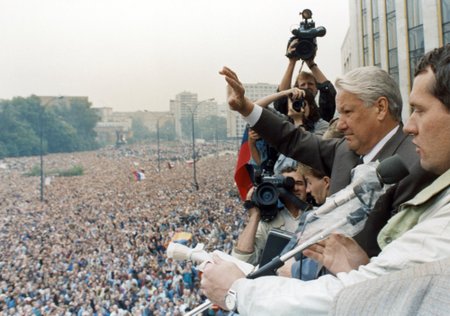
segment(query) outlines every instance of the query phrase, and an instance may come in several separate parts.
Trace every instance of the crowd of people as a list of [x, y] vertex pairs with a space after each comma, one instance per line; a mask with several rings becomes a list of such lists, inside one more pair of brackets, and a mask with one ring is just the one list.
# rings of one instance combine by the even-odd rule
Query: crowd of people
[[[203, 242], [207, 250], [220, 249], [230, 254], [234, 240], [242, 228], [242, 209], [232, 177], [236, 155], [235, 145], [231, 144], [215, 155], [216, 145], [203, 145], [201, 149], [204, 157], [197, 161], [198, 192], [192, 184], [192, 167], [182, 159], [172, 159], [171, 169], [166, 165], [167, 155], [180, 158], [188, 150], [181, 145], [165, 147], [161, 172], [157, 172], [155, 149], [136, 145], [84, 153], [48, 155], [44, 157], [45, 170], [63, 169], [80, 164], [84, 170], [84, 175], [72, 177], [55, 177], [44, 187], [44, 202], [39, 202], [39, 177], [24, 175], [40, 162], [38, 157], [8, 158], [0, 162], [0, 314], [13, 315], [181, 315], [198, 305], [205, 299], [199, 290], [199, 275], [192, 262], [171, 260], [166, 254], [166, 246], [180, 233], [190, 236], [183, 242], [190, 247]], [[145, 179], [136, 183], [132, 176], [129, 166], [137, 166], [145, 171]]]
[[[250, 163], [256, 172], [271, 167], [271, 171], [292, 177], [291, 195], [283, 193], [275, 204], [281, 210], [267, 216], [266, 210], [255, 202], [250, 182], [243, 205], [232, 178], [237, 151], [235, 143], [199, 144], [196, 155], [191, 154], [190, 145], [180, 144], [164, 147], [158, 153], [153, 146], [138, 145], [107, 148], [94, 152], [45, 156], [46, 169], [61, 169], [76, 165], [83, 166], [83, 176], [46, 178], [44, 201], [39, 201], [39, 178], [25, 174], [37, 164], [37, 157], [9, 159], [0, 162], [0, 311], [7, 315], [182, 315], [208, 299], [218, 307], [210, 307], [203, 315], [225, 315], [227, 311], [248, 315], [270, 315], [327, 314], [339, 309], [349, 315], [357, 309], [361, 315], [372, 313], [365, 304], [371, 297], [359, 300], [353, 298], [354, 288], [360, 289], [358, 296], [383, 285], [379, 280], [386, 280], [395, 286], [396, 272], [405, 288], [417, 271], [427, 277], [436, 269], [448, 274], [444, 268], [449, 259], [450, 225], [450, 124], [450, 44], [429, 52], [418, 62], [410, 97], [411, 115], [405, 125], [402, 118], [403, 101], [398, 84], [384, 69], [372, 66], [356, 68], [337, 78], [334, 86], [325, 76], [312, 57], [303, 60], [311, 72], [300, 71], [292, 86], [293, 70], [301, 57], [294, 54], [298, 42], [289, 42], [286, 54], [289, 62], [276, 93], [255, 101], [245, 97], [245, 87], [232, 69], [225, 67], [219, 73], [226, 79], [229, 108], [239, 113], [248, 124]], [[215, 256], [203, 265], [202, 277], [191, 260], [175, 261], [167, 256], [166, 250], [170, 242], [179, 242], [192, 248], [202, 242], [206, 251], [219, 250], [255, 265], [259, 263], [271, 229], [276, 228], [291, 232], [293, 236], [283, 252], [291, 250], [300, 240], [309, 210], [326, 202], [327, 197], [343, 190], [351, 183], [352, 170], [359, 165], [375, 163], [398, 154], [407, 166], [410, 174], [388, 189], [374, 205], [369, 217], [354, 238], [337, 233], [323, 236], [276, 275], [263, 278], [249, 278], [233, 263]], [[381, 314], [396, 311], [406, 298], [393, 290], [399, 299], [390, 301]], [[419, 303], [413, 311], [438, 307], [438, 314], [450, 307], [445, 301], [437, 304]], [[424, 284], [420, 287], [435, 293], [433, 285]], [[191, 165], [195, 160], [197, 164], [196, 176]], [[420, 298], [427, 295], [416, 291], [414, 295]]]

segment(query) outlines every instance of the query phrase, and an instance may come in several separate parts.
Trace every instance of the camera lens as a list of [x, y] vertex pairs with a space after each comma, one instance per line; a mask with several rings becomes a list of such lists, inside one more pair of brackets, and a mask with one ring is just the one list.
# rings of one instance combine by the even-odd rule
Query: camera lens
[[314, 57], [316, 44], [313, 41], [313, 39], [301, 39], [303, 40], [299, 41], [296, 47], [296, 54], [303, 60], [308, 60]]
[[261, 183], [263, 184], [259, 185], [257, 190], [255, 193], [255, 197], [257, 204], [258, 204], [263, 207], [269, 207], [276, 206], [278, 199], [279, 196], [277, 188], [272, 184], [270, 183]]
[[292, 103], [292, 107], [296, 112], [300, 112], [302, 108], [304, 108], [306, 104], [305, 105], [305, 101], [303, 97], [302, 97], [298, 99], [293, 101]]

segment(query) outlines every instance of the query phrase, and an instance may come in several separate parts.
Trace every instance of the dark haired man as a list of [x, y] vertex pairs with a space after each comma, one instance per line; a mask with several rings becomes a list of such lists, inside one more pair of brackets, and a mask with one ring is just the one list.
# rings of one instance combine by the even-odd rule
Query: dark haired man
[[[255, 189], [251, 189], [247, 196], [247, 200], [244, 205], [248, 212], [248, 221], [246, 226], [240, 234], [236, 245], [231, 252], [233, 256], [243, 261], [256, 265], [260, 262], [262, 253], [264, 249], [269, 233], [272, 228], [280, 229], [294, 233], [298, 227], [302, 213], [295, 204], [288, 200], [283, 201], [285, 207], [276, 214], [275, 218], [269, 221], [262, 221], [261, 211], [251, 198]], [[292, 177], [295, 183], [292, 192], [296, 197], [303, 201], [306, 201], [306, 183], [301, 168], [297, 167], [296, 168], [288, 166], [282, 170], [281, 175], [285, 177]]]

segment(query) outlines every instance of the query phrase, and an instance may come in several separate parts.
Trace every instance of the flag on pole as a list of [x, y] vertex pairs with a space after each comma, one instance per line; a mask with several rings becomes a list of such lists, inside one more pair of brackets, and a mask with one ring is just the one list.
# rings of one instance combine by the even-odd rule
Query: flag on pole
[[251, 157], [250, 150], [248, 144], [248, 127], [246, 127], [242, 139], [241, 145], [239, 151], [236, 165], [235, 170], [234, 179], [240, 195], [242, 200], [246, 200], [247, 193], [253, 185], [252, 180], [253, 171], [253, 167], [250, 165], [248, 163]]

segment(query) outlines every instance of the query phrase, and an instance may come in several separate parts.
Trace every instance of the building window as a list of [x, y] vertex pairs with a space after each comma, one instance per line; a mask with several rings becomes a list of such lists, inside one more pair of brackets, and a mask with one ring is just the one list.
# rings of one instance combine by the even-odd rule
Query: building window
[[450, 0], [441, 0], [442, 21], [443, 41], [444, 45], [450, 43]]
[[387, 22], [388, 56], [388, 71], [391, 76], [395, 79], [398, 84], [399, 82], [398, 54], [397, 45], [397, 36], [396, 21], [395, 0], [386, 0], [386, 18]]
[[372, 24], [374, 51], [374, 65], [380, 67], [381, 67], [380, 48], [380, 44], [379, 23], [378, 4], [378, 0], [372, 0]]
[[368, 20], [367, 13], [366, 2], [367, 1], [363, 0], [361, 2], [362, 11], [362, 15], [363, 41], [363, 56], [364, 60], [363, 61], [363, 65], [367, 66], [370, 65], [369, 60], [368, 36]]
[[424, 53], [424, 39], [423, 24], [422, 11], [420, 5], [420, 0], [407, 0], [407, 10], [408, 28], [409, 50], [410, 72], [410, 84], [413, 80], [415, 66]]

